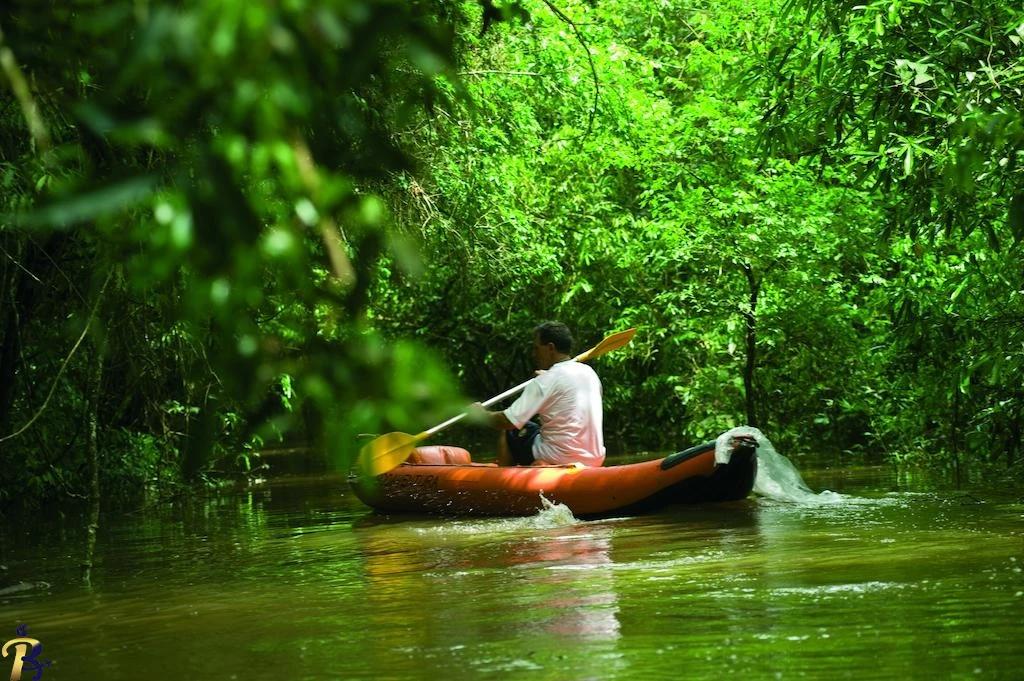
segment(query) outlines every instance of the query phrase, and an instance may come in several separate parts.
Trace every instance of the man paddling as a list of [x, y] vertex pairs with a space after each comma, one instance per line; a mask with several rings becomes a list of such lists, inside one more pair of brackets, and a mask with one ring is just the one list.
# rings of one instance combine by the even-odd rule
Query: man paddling
[[[590, 366], [571, 360], [572, 337], [567, 325], [549, 320], [534, 329], [533, 356], [538, 375], [511, 406], [502, 411], [489, 411], [479, 403], [474, 404], [475, 419], [503, 432], [498, 441], [498, 464], [502, 466], [559, 465], [579, 463], [588, 466], [601, 466], [605, 456], [602, 427], [602, 390], [599, 378]], [[540, 426], [529, 420], [535, 415], [539, 417]]]

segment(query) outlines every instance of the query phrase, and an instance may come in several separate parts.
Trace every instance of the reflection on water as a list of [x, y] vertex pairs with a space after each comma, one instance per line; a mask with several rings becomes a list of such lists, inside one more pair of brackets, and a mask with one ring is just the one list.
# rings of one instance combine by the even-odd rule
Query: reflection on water
[[827, 487], [850, 495], [836, 505], [812, 506], [753, 499], [730, 504], [672, 509], [650, 516], [583, 523], [554, 508], [535, 518], [453, 520], [372, 515], [351, 496], [338, 476], [287, 477], [246, 492], [106, 520], [91, 590], [79, 585], [77, 572], [84, 540], [75, 516], [5, 525], [0, 540], [0, 644], [24, 621], [55, 663], [44, 679], [333, 679], [476, 678], [597, 679], [704, 678], [736, 673], [761, 678], [1017, 677], [1024, 658], [1024, 578], [1024, 503], [1016, 496], [949, 491], [918, 494], [880, 469], [811, 471], [805, 478], [813, 489]]
[[[502, 672], [540, 668], [537, 646], [515, 644], [516, 639], [537, 637], [557, 650], [572, 650], [584, 642], [613, 642], [619, 637], [618, 609], [611, 552], [612, 530], [611, 524], [587, 524], [574, 519], [563, 506], [551, 508], [532, 518], [455, 520], [440, 523], [436, 520], [381, 521], [376, 515], [354, 525], [364, 562], [372, 626], [378, 631], [394, 631], [401, 641], [398, 652], [414, 657], [436, 648], [461, 659], [463, 664], [476, 671]], [[393, 645], [375, 652], [384, 660], [395, 658]]]

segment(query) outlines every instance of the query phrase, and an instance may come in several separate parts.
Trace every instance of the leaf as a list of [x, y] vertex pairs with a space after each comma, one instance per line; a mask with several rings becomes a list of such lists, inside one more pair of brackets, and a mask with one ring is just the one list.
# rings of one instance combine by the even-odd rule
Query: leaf
[[157, 185], [157, 177], [149, 175], [130, 178], [84, 192], [70, 195], [26, 213], [12, 216], [14, 221], [21, 226], [34, 227], [66, 227], [104, 215], [116, 212], [136, 204], [151, 195]]
[[997, 252], [1000, 250], [1000, 241], [992, 225], [987, 221], [982, 222], [990, 247]]
[[961, 378], [959, 385], [960, 392], [964, 395], [970, 395], [971, 371], [967, 371]]
[[950, 296], [950, 300], [954, 302], [956, 301], [966, 288], [969, 280], [964, 279], [957, 287]]
[[1008, 225], [1013, 236], [1015, 243], [1024, 240], [1024, 192], [1019, 192], [1010, 199], [1008, 214]]

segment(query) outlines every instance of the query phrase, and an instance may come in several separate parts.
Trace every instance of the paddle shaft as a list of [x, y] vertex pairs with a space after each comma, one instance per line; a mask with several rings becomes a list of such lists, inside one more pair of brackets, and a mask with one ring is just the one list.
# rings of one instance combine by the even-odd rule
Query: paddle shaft
[[[481, 403], [483, 407], [488, 407], [522, 391], [537, 378], [534, 377], [504, 392]], [[469, 412], [462, 412], [456, 416], [417, 435], [418, 440], [421, 436], [424, 438], [435, 434], [448, 427], [458, 422], [467, 416]]]

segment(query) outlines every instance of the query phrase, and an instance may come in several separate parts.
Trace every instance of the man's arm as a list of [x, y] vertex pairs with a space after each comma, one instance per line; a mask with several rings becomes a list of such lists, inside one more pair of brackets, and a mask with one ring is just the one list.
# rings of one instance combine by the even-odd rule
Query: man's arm
[[515, 425], [510, 422], [503, 411], [490, 411], [483, 407], [481, 403], [477, 402], [472, 405], [470, 413], [470, 418], [479, 423], [485, 424], [497, 430], [510, 430], [515, 429]]
[[[478, 424], [487, 425], [498, 430], [513, 430], [519, 428], [514, 422], [506, 416], [505, 411], [511, 413], [513, 418], [523, 423], [536, 414], [543, 405], [545, 400], [545, 391], [540, 380], [535, 380], [528, 383], [520, 396], [504, 411], [489, 411], [481, 403], [477, 402], [471, 405], [469, 416]], [[538, 378], [545, 372], [537, 372]]]

